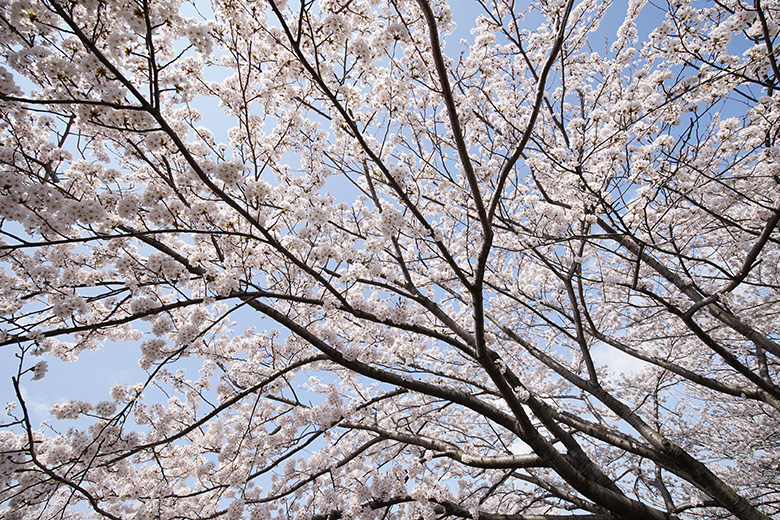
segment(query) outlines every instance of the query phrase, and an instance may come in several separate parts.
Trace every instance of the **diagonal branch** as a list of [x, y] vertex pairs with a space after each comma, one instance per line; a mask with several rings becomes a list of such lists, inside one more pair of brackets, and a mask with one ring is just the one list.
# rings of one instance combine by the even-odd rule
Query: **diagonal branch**
[[438, 29], [435, 17], [428, 0], [416, 0], [422, 10], [427, 23], [430, 35], [431, 51], [442, 91], [441, 92], [445, 105], [462, 167], [468, 181], [483, 230], [483, 235], [486, 242], [492, 234], [492, 230], [482, 197], [478, 181], [471, 161], [458, 117], [458, 111], [452, 93], [447, 70], [439, 41]]

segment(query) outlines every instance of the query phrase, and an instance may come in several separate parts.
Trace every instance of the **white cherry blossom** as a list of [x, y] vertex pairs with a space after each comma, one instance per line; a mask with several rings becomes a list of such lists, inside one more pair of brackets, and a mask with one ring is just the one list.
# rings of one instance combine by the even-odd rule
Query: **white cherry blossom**
[[[7, 406], [0, 428], [0, 516], [11, 519], [66, 518], [132, 519], [539, 518], [762, 519], [780, 515], [780, 285], [779, 4], [775, 2], [530, 1], [358, 0], [180, 2], [164, 0], [0, 0], [0, 322]], [[77, 394], [84, 381], [58, 387], [67, 365], [95, 375], [124, 374], [88, 396]], [[106, 365], [90, 366], [91, 351], [100, 351]]]

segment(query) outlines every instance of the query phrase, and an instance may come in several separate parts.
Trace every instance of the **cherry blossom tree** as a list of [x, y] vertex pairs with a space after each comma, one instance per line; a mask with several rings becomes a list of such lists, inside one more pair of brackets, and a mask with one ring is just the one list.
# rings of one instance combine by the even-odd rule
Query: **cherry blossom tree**
[[[4, 518], [213, 519], [466, 518], [486, 520], [731, 518], [764, 520], [780, 513], [780, 153], [780, 72], [777, 54], [780, 7], [774, 0], [668, 1], [538, 0], [527, 6], [505, 0], [300, 0], [219, 0], [189, 4], [176, 0], [1, 0], [0, 173], [2, 351], [16, 360], [8, 388], [14, 397], [0, 426], [0, 510]], [[96, 392], [94, 400], [55, 402], [44, 425], [35, 422], [22, 386], [46, 383], [47, 358], [79, 362], [80, 354], [98, 349], [137, 349], [145, 379]], [[453, 8], [474, 14], [472, 38], [454, 32]]]

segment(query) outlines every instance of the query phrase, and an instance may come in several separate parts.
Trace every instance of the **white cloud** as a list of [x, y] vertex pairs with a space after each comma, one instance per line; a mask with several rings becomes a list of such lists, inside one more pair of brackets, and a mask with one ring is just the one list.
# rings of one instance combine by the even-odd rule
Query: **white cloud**
[[613, 373], [621, 373], [627, 375], [637, 373], [646, 367], [647, 363], [626, 354], [618, 350], [603, 344], [600, 344], [591, 349], [591, 355], [595, 364], [599, 366], [605, 365], [609, 371]]
[[517, 439], [509, 446], [509, 450], [516, 455], [520, 455], [532, 453], [533, 450], [526, 443], [519, 439]]

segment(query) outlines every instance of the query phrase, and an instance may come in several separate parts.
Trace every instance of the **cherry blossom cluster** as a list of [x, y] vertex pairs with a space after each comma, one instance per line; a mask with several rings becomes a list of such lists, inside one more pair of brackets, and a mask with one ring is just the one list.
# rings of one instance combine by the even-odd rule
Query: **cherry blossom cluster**
[[[779, 513], [780, 419], [780, 293], [780, 194], [778, 3], [672, 1], [664, 6], [640, 0], [615, 5], [591, 0], [531, 2], [527, 10], [512, 1], [474, 2], [474, 12], [443, 0], [213, 1], [208, 9], [164, 0], [8, 0], [0, 21], [0, 344], [15, 362], [7, 378], [13, 403], [0, 425], [0, 516], [17, 519], [78, 516], [107, 518], [504, 518], [582, 515], [690, 519], [728, 516], [763, 520]], [[96, 391], [90, 400], [61, 388], [43, 427], [30, 389], [52, 380], [48, 356], [82, 364], [85, 349], [135, 351], [133, 367], [99, 367], [126, 382]]]

